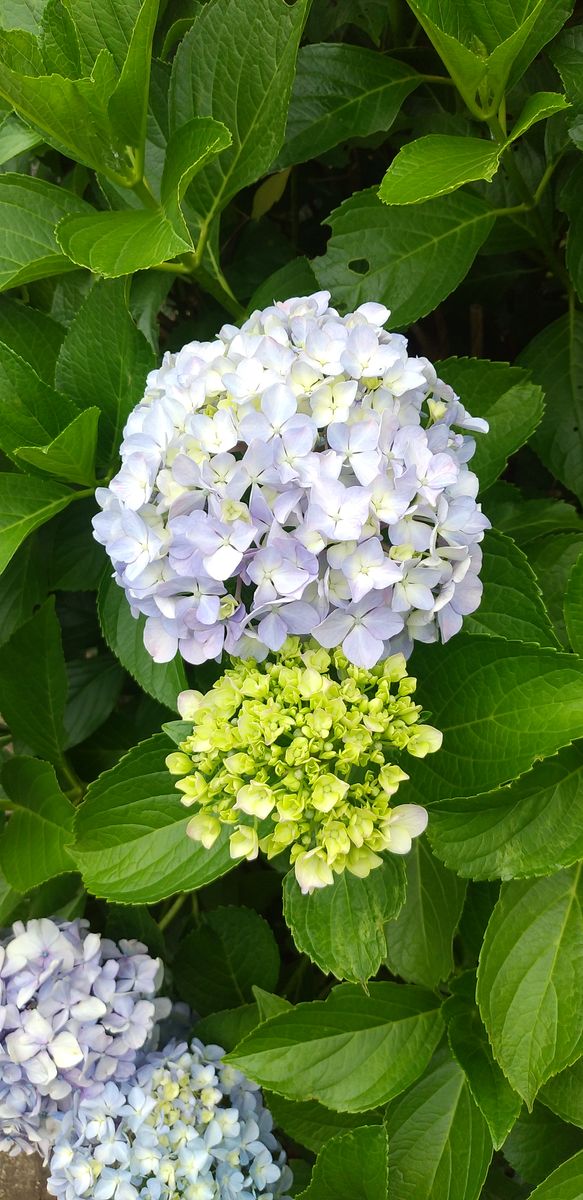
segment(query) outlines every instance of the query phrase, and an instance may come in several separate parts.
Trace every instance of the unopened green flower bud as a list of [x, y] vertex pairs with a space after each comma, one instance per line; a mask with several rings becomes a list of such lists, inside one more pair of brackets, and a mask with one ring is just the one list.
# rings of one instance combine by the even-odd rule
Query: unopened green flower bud
[[247, 826], [239, 826], [231, 835], [229, 841], [230, 853], [230, 857], [234, 859], [243, 858], [250, 860], [257, 858], [259, 849], [259, 840], [256, 830]]
[[193, 840], [200, 842], [206, 849], [210, 849], [214, 844], [219, 836], [221, 831], [221, 824], [219, 820], [212, 815], [202, 811], [193, 817], [188, 823], [186, 830], [188, 836]]
[[264, 784], [253, 783], [242, 787], [237, 791], [236, 807], [247, 814], [263, 819], [267, 817], [273, 809], [275, 802], [271, 788]]
[[192, 760], [189, 756], [182, 752], [172, 752], [165, 758], [165, 763], [169, 771], [172, 775], [183, 776], [192, 770], [193, 765]]

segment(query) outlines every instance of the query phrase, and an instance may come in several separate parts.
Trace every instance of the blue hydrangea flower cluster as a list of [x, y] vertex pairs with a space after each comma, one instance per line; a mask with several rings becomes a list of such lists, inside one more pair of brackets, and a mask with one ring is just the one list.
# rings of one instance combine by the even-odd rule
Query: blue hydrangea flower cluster
[[288, 635], [311, 633], [324, 648], [341, 647], [349, 662], [367, 669], [395, 652], [410, 653], [414, 641], [448, 640], [480, 602], [480, 542], [489, 523], [476, 500], [479, 482], [467, 466], [476, 446], [466, 431], [487, 431], [487, 422], [471, 418], [451, 388], [440, 381], [428, 359], [408, 356], [406, 338], [383, 329], [390, 312], [381, 304], [367, 303], [342, 318], [329, 304], [329, 293], [322, 292], [256, 311], [240, 328], [226, 324], [213, 342], [191, 342], [149, 375], [144, 397], [128, 419], [121, 448], [122, 467], [106, 489], [96, 491], [103, 511], [94, 518], [94, 535], [105, 547], [135, 615], [146, 614], [145, 646], [157, 662], [169, 661], [178, 652], [192, 664], [219, 657], [223, 650], [235, 657], [261, 659], [282, 647]]
[[47, 1156], [59, 1114], [68, 1110], [79, 1095], [94, 1098], [102, 1094], [110, 1081], [121, 1082], [133, 1076], [137, 1053], [147, 1047], [158, 1018], [168, 1015], [170, 1002], [155, 995], [162, 978], [162, 962], [150, 956], [145, 946], [136, 941], [113, 942], [89, 931], [86, 920], [58, 921], [45, 918], [15, 923], [10, 934], [0, 942], [0, 1151], [14, 1153], [36, 1148]]
[[224, 1050], [194, 1040], [191, 1045], [170, 1043], [162, 1053], [152, 1053], [131, 1081], [108, 1083], [101, 1096], [81, 1098], [65, 1118], [51, 1158], [48, 1192], [61, 1200], [180, 1200], [277, 1200], [290, 1200], [285, 1194], [292, 1180], [283, 1152], [272, 1132], [272, 1120], [258, 1089], [236, 1070], [221, 1061]]

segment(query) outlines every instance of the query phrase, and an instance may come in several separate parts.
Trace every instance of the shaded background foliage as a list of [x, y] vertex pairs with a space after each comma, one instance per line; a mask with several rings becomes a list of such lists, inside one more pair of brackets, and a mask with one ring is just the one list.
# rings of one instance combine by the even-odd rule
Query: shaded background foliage
[[[496, 4], [426, 0], [185, 0], [4, 0], [0, 9], [0, 354], [0, 696], [2, 757], [0, 923], [43, 914], [79, 915], [116, 937], [136, 935], [167, 960], [172, 988], [200, 1014], [199, 1036], [225, 1045], [238, 1065], [263, 1086], [296, 1165], [296, 1192], [309, 1200], [506, 1200], [583, 1196], [583, 932], [579, 862], [583, 857], [583, 742], [583, 381], [583, 25], [569, 0], [496, 0]], [[224, 840], [207, 852], [185, 838], [186, 817], [164, 766], [181, 687], [208, 688], [220, 669], [154, 665], [90, 529], [95, 486], [115, 473], [121, 430], [159, 356], [273, 301], [322, 287], [343, 312], [370, 298], [387, 303], [414, 350], [436, 360], [471, 412], [491, 421], [475, 459], [485, 509], [495, 528], [485, 539], [483, 604], [448, 647], [417, 647], [412, 660], [422, 701], [445, 736], [442, 753], [414, 765], [404, 797], [430, 807], [429, 833], [404, 862], [393, 858], [364, 882], [347, 875], [323, 892], [302, 899], [284, 864], [232, 866]]]

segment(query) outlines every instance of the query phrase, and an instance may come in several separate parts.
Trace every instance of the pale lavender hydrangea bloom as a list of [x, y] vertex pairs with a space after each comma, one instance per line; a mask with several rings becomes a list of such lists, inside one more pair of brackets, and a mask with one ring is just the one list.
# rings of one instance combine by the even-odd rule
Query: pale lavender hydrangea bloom
[[260, 659], [281, 648], [288, 634], [311, 634], [325, 647], [340, 645], [351, 662], [368, 668], [391, 653], [411, 651], [414, 640], [446, 640], [461, 629], [463, 615], [476, 609], [481, 597], [479, 544], [489, 523], [476, 500], [479, 481], [467, 467], [476, 446], [468, 431], [487, 431], [487, 422], [471, 418], [451, 388], [440, 381], [428, 359], [408, 356], [406, 338], [383, 329], [390, 313], [382, 304], [366, 303], [343, 318], [330, 306], [327, 291], [255, 311], [240, 329], [226, 324], [213, 342], [192, 342], [176, 354], [166, 354], [161, 367], [149, 375], [145, 395], [128, 419], [121, 448], [122, 466], [108, 488], [96, 492], [102, 511], [94, 520], [94, 535], [106, 548], [135, 616], [145, 614], [145, 646], [157, 662], [169, 661], [178, 652], [192, 664], [229, 654]]
[[76, 1095], [98, 1096], [110, 1080], [122, 1081], [133, 1075], [137, 1053], [147, 1045], [158, 1019], [169, 1012], [169, 1001], [154, 998], [162, 977], [161, 961], [150, 956], [145, 946], [135, 940], [116, 943], [89, 931], [86, 920], [60, 921], [44, 918], [15, 923], [10, 934], [0, 942], [0, 1151], [15, 1153], [36, 1148], [47, 1154], [56, 1116], [70, 1107]]
[[99, 1097], [77, 1099], [73, 1109], [64, 1116], [50, 1161], [49, 1193], [61, 1200], [255, 1200], [283, 1200], [292, 1178], [282, 1150], [272, 1132], [272, 1119], [257, 1087], [232, 1067], [222, 1062], [223, 1049], [194, 1040], [189, 1047], [184, 1043], [170, 1043], [163, 1052], [150, 1054], [132, 1079], [117, 1084], [109, 1082]]

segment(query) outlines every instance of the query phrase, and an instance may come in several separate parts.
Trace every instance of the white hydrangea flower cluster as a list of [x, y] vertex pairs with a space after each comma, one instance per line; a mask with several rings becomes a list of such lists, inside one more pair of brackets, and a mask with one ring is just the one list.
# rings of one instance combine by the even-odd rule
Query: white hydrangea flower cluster
[[189, 1200], [290, 1200], [284, 1195], [291, 1183], [291, 1173], [285, 1163], [285, 1156], [272, 1131], [272, 1117], [263, 1104], [260, 1091], [239, 1072], [221, 1061], [224, 1050], [194, 1040], [191, 1045], [170, 1043], [162, 1053], [150, 1055], [133, 1080], [118, 1084], [109, 1083], [100, 1097], [81, 1100], [65, 1119], [51, 1159], [48, 1192], [61, 1200]]
[[89, 931], [86, 920], [59, 921], [43, 918], [15, 923], [10, 934], [0, 942], [0, 1151], [12, 1153], [37, 1149], [47, 1156], [58, 1114], [69, 1109], [78, 1095], [99, 1096], [110, 1081], [124, 1081], [134, 1073], [137, 1053], [147, 1045], [158, 1018], [169, 1014], [170, 1001], [154, 998], [162, 976], [161, 961], [150, 956], [145, 946], [135, 940], [116, 943]]
[[489, 523], [476, 500], [479, 482], [467, 465], [475, 450], [474, 439], [461, 431], [487, 431], [487, 422], [471, 418], [451, 388], [440, 381], [428, 359], [408, 356], [406, 338], [383, 329], [390, 312], [381, 304], [367, 303], [342, 318], [329, 304], [329, 293], [321, 292], [254, 312], [241, 328], [225, 324], [214, 342], [191, 342], [149, 375], [145, 396], [128, 419], [121, 448], [122, 466], [107, 488], [96, 493], [103, 511], [94, 518], [95, 537], [105, 546], [135, 615], [146, 614], [145, 645], [156, 662], [169, 661], [179, 651], [188, 662], [199, 663], [222, 654], [260, 659], [281, 648], [288, 635], [311, 633], [324, 648], [340, 646], [351, 663], [368, 668], [390, 654], [411, 651], [413, 640], [448, 640], [480, 602], [480, 542]]

